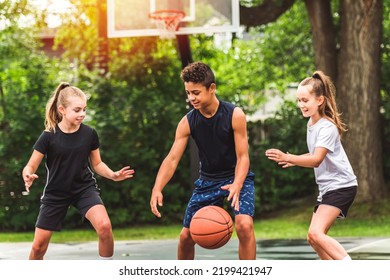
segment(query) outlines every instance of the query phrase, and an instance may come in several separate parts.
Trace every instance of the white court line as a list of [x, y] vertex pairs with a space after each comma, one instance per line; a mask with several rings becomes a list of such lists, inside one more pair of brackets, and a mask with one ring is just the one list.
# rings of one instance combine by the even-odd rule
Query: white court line
[[390, 238], [386, 238], [388, 239], [383, 239], [372, 242], [365, 244], [352, 248], [346, 251], [349, 253], [359, 250], [363, 248], [364, 248], [378, 244], [383, 242], [390, 241]]

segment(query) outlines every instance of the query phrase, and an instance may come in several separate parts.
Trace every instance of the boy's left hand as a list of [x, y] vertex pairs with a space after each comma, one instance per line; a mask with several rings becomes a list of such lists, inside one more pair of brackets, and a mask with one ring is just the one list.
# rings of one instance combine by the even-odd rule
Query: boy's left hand
[[234, 210], [239, 211], [239, 199], [241, 188], [239, 185], [232, 183], [234, 184], [229, 184], [221, 187], [222, 190], [227, 190], [229, 191], [229, 195], [227, 199], [227, 200], [231, 202], [231, 205]]

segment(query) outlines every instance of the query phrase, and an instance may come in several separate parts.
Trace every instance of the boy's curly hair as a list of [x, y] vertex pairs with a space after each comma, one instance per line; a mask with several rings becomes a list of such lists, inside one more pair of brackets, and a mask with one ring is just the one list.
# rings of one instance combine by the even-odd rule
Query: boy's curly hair
[[208, 89], [212, 83], [215, 83], [215, 77], [213, 72], [210, 67], [206, 64], [202, 62], [195, 62], [190, 64], [183, 69], [181, 73], [181, 78], [184, 82], [188, 82], [199, 83], [203, 85]]

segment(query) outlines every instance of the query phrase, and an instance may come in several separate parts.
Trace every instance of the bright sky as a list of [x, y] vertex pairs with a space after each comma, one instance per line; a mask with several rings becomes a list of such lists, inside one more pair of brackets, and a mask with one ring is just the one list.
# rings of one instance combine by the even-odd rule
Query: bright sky
[[37, 7], [41, 9], [47, 9], [49, 13], [47, 20], [48, 20], [48, 27], [53, 28], [59, 26], [61, 22], [59, 17], [58, 14], [65, 10], [69, 9], [72, 6], [68, 0], [32, 0], [31, 3]]

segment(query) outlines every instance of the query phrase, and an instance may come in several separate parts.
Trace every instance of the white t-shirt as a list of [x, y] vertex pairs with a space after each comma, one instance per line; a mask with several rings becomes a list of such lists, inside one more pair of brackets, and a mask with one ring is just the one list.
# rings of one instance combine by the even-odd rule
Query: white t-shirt
[[307, 144], [310, 154], [314, 154], [315, 147], [321, 147], [326, 148], [328, 152], [321, 164], [316, 168], [314, 168], [315, 176], [319, 189], [318, 201], [322, 201], [322, 196], [327, 192], [333, 190], [348, 187], [357, 186], [357, 180], [347, 156], [341, 143], [337, 127], [330, 121], [322, 117], [317, 123], [312, 126], [308, 125], [307, 136]]

